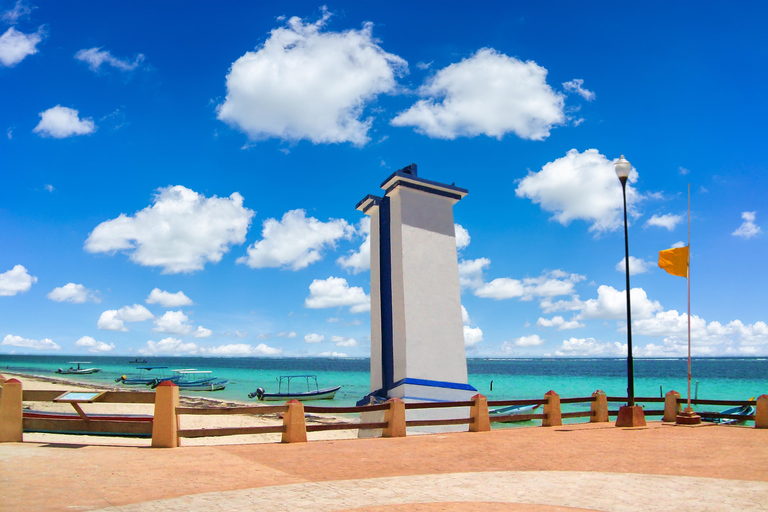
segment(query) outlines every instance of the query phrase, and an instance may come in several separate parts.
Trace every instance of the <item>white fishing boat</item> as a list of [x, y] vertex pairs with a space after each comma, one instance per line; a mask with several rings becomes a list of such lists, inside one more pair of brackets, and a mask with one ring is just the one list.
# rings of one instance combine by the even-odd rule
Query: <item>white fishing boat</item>
[[210, 371], [191, 369], [183, 369], [181, 370], [172, 370], [179, 375], [179, 379], [174, 382], [181, 390], [208, 391], [217, 391], [225, 389], [229, 381], [224, 379], [220, 379], [212, 375]]
[[[317, 383], [317, 379], [315, 375], [293, 375], [289, 376], [280, 376], [278, 380], [278, 393], [267, 393], [261, 387], [247, 396], [251, 398], [257, 397], [260, 401], [286, 401], [292, 399], [302, 401], [328, 399], [333, 399], [336, 393], [342, 386], [337, 386], [329, 388], [320, 389]], [[293, 393], [290, 388], [292, 379], [304, 379], [307, 387], [303, 387], [301, 391], [296, 390], [295, 384]], [[282, 390], [285, 384], [285, 391]]]
[[76, 367], [72, 367], [65, 369], [60, 368], [55, 372], [58, 374], [77, 374], [75, 375], [91, 374], [99, 372], [102, 369], [98, 368], [84, 368], [80, 365], [91, 364], [90, 362], [78, 361], [73, 361], [68, 364], [78, 365]]

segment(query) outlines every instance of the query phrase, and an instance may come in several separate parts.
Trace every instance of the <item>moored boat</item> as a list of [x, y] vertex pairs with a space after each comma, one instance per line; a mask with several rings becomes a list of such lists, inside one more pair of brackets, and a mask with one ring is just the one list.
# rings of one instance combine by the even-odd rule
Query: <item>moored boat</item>
[[523, 405], [503, 407], [489, 411], [489, 417], [498, 417], [507, 416], [509, 417], [499, 421], [503, 423], [508, 423], [522, 421], [527, 421], [531, 418], [527, 416], [534, 414], [534, 412], [541, 404], [535, 404], [531, 405]]
[[84, 368], [80, 366], [83, 364], [90, 364], [90, 362], [80, 361], [73, 361], [68, 364], [75, 364], [78, 366], [65, 369], [60, 368], [55, 372], [58, 374], [73, 374], [80, 375], [97, 373], [102, 369], [98, 368]]
[[[280, 376], [278, 380], [278, 393], [268, 393], [261, 387], [247, 396], [250, 398], [257, 398], [262, 401], [286, 401], [292, 399], [303, 401], [313, 400], [332, 399], [341, 386], [320, 389], [317, 383], [317, 379], [315, 375], [293, 375], [289, 376]], [[294, 391], [291, 393], [290, 384], [292, 379], [305, 379], [306, 385], [306, 390], [297, 391], [294, 384]], [[283, 392], [283, 386], [285, 383], [285, 392]], [[312, 389], [312, 382], [314, 382], [314, 389]]]
[[[221, 379], [211, 375], [211, 371], [191, 369], [183, 369], [181, 370], [171, 370], [179, 375], [179, 379], [173, 382], [182, 390], [205, 391], [217, 391], [225, 389], [229, 381], [225, 379]], [[157, 383], [152, 386], [156, 387]]]
[[146, 364], [147, 362], [147, 360], [145, 359], [141, 359], [137, 358], [128, 362], [130, 363], [128, 364]]
[[[161, 370], [169, 368], [166, 366], [147, 366], [145, 367], [138, 367], [139, 373], [137, 374], [129, 374], [118, 377], [115, 381], [124, 385], [130, 386], [149, 385], [158, 384], [164, 381], [170, 381], [175, 382], [179, 380], [180, 376], [178, 375], [169, 375]], [[154, 372], [154, 370], [160, 370]]]

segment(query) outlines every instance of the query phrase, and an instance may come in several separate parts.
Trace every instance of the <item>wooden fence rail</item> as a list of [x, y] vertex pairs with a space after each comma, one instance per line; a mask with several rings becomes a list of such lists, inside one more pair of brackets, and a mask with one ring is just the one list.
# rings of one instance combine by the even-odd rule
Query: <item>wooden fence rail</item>
[[[191, 438], [280, 433], [282, 443], [307, 442], [307, 432], [343, 430], [380, 430], [383, 437], [405, 437], [407, 427], [467, 426], [471, 432], [489, 431], [492, 423], [514, 420], [542, 420], [542, 426], [559, 426], [564, 419], [589, 418], [589, 422], [607, 422], [619, 412], [608, 408], [608, 403], [626, 403], [627, 397], [609, 397], [600, 390], [587, 397], [560, 398], [554, 391], [547, 392], [543, 399], [489, 401], [478, 393], [470, 401], [405, 403], [395, 397], [382, 404], [351, 407], [329, 407], [307, 406], [293, 399], [283, 405], [197, 408], [179, 406], [179, 388], [170, 382], [161, 383], [154, 392], [124, 391], [85, 393], [93, 396], [67, 400], [62, 391], [46, 390], [22, 390], [21, 382], [15, 379], [5, 380], [0, 375], [0, 442], [21, 441], [23, 432], [40, 431], [60, 433], [152, 437], [152, 447], [177, 447], [181, 438]], [[263, 426], [180, 429], [180, 418], [187, 415], [248, 415], [252, 416], [279, 415], [283, 424]], [[81, 403], [97, 404], [105, 403], [154, 404], [154, 415], [113, 415], [86, 413], [80, 408]], [[768, 428], [768, 395], [762, 395], [756, 400], [691, 400], [696, 405], [729, 406], [756, 406], [756, 413], [745, 418], [755, 421], [755, 428]], [[663, 421], [674, 421], [686, 400], [673, 390], [662, 397], [636, 397], [636, 403], [664, 403], [664, 409], [644, 409], [645, 416], [663, 416]], [[53, 413], [23, 411], [22, 402], [55, 402], [69, 402], [77, 413]], [[346, 421], [307, 425], [304, 413], [327, 414], [362, 414], [365, 421], [353, 423]], [[406, 411], [425, 411], [451, 408], [459, 410], [469, 408], [469, 416], [464, 411], [456, 417], [406, 419]], [[489, 407], [528, 406], [543, 406], [543, 413], [514, 415], [489, 415]], [[708, 412], [707, 417], [730, 419], [745, 419], [743, 415]], [[589, 409], [562, 412], [562, 404], [574, 405], [583, 404]], [[364, 413], [378, 413], [372, 416]]]

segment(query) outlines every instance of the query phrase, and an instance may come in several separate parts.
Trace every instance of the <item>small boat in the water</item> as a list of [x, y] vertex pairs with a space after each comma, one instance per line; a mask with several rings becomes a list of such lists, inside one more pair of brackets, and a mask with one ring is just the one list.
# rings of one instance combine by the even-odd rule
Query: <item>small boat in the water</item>
[[77, 361], [73, 361], [68, 364], [75, 364], [78, 366], [65, 369], [60, 368], [55, 372], [58, 374], [74, 374], [79, 375], [90, 374], [98, 372], [102, 369], [98, 368], [84, 368], [80, 366], [83, 364], [90, 364], [90, 362]]
[[[225, 389], [229, 381], [224, 379], [221, 379], [211, 375], [211, 371], [198, 370], [194, 369], [184, 369], [180, 370], [171, 370], [179, 375], [179, 379], [173, 382], [182, 390], [205, 391], [217, 391]], [[156, 387], [157, 383], [152, 386]]]
[[[286, 401], [292, 399], [302, 401], [328, 399], [333, 399], [336, 393], [341, 386], [321, 389], [318, 387], [316, 375], [293, 375], [289, 376], [280, 376], [278, 380], [278, 393], [268, 393], [261, 387], [247, 396], [250, 398], [257, 398], [262, 401]], [[295, 383], [293, 393], [290, 388], [292, 379], [304, 379], [306, 383], [306, 387], [301, 391], [296, 391]], [[283, 386], [285, 382], [285, 391], [283, 391]], [[314, 386], [310, 383], [314, 381]]]
[[147, 366], [145, 367], [138, 367], [139, 373], [137, 374], [129, 374], [118, 377], [115, 381], [124, 385], [130, 386], [149, 385], [155, 385], [165, 381], [177, 382], [180, 378], [179, 374], [170, 375], [163, 371], [169, 367], [165, 366]]
[[145, 359], [141, 359], [137, 358], [128, 362], [130, 363], [128, 364], [146, 364], [147, 362], [147, 360]]
[[[709, 421], [723, 425], [735, 425], [742, 424], [749, 420], [753, 417], [757, 409], [752, 405], [744, 405], [742, 406], [737, 406], [720, 411], [719, 414], [730, 415], [735, 415], [742, 416], [742, 418], [723, 418], [710, 416], [707, 412], [703, 412], [699, 413], [703, 421]], [[748, 400], [755, 401], [755, 397], [752, 397]]]
[[511, 416], [499, 422], [506, 423], [531, 420], [528, 416], [534, 414], [534, 412], [541, 404], [534, 404], [532, 405], [523, 405], [503, 407], [489, 411], [489, 415], [492, 419], [494, 417]]

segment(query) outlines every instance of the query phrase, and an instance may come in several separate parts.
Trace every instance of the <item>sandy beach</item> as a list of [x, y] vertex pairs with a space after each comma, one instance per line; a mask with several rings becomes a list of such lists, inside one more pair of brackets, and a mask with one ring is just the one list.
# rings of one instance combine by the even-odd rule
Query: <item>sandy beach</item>
[[[262, 416], [245, 415], [209, 416], [185, 415], [180, 418], [180, 428], [186, 429], [279, 425], [283, 422], [276, 413]], [[149, 388], [117, 386], [108, 387], [73, 382], [62, 378], [37, 376], [4, 372], [3, 377], [20, 379], [24, 390], [52, 390], [71, 391], [106, 390], [151, 392]], [[141, 438], [118, 438], [98, 436], [69, 436], [56, 434], [34, 433], [24, 433], [25, 441], [44, 443], [75, 443], [103, 445], [150, 446], [150, 440]], [[280, 441], [281, 434], [260, 434], [253, 435], [180, 439], [182, 446], [262, 443], [275, 443]], [[96, 403], [98, 404], [80, 404], [85, 413], [152, 415], [154, 406], [149, 404]], [[253, 402], [219, 400], [214, 398], [180, 395], [180, 405], [186, 407], [223, 407], [254, 406]], [[339, 431], [309, 432], [308, 440], [350, 439], [357, 437], [357, 430]], [[25, 402], [24, 407], [42, 411], [73, 412], [72, 405], [65, 403], [41, 402]], [[314, 424], [336, 422], [358, 422], [356, 415], [351, 417], [328, 415], [306, 414], [307, 424]]]

